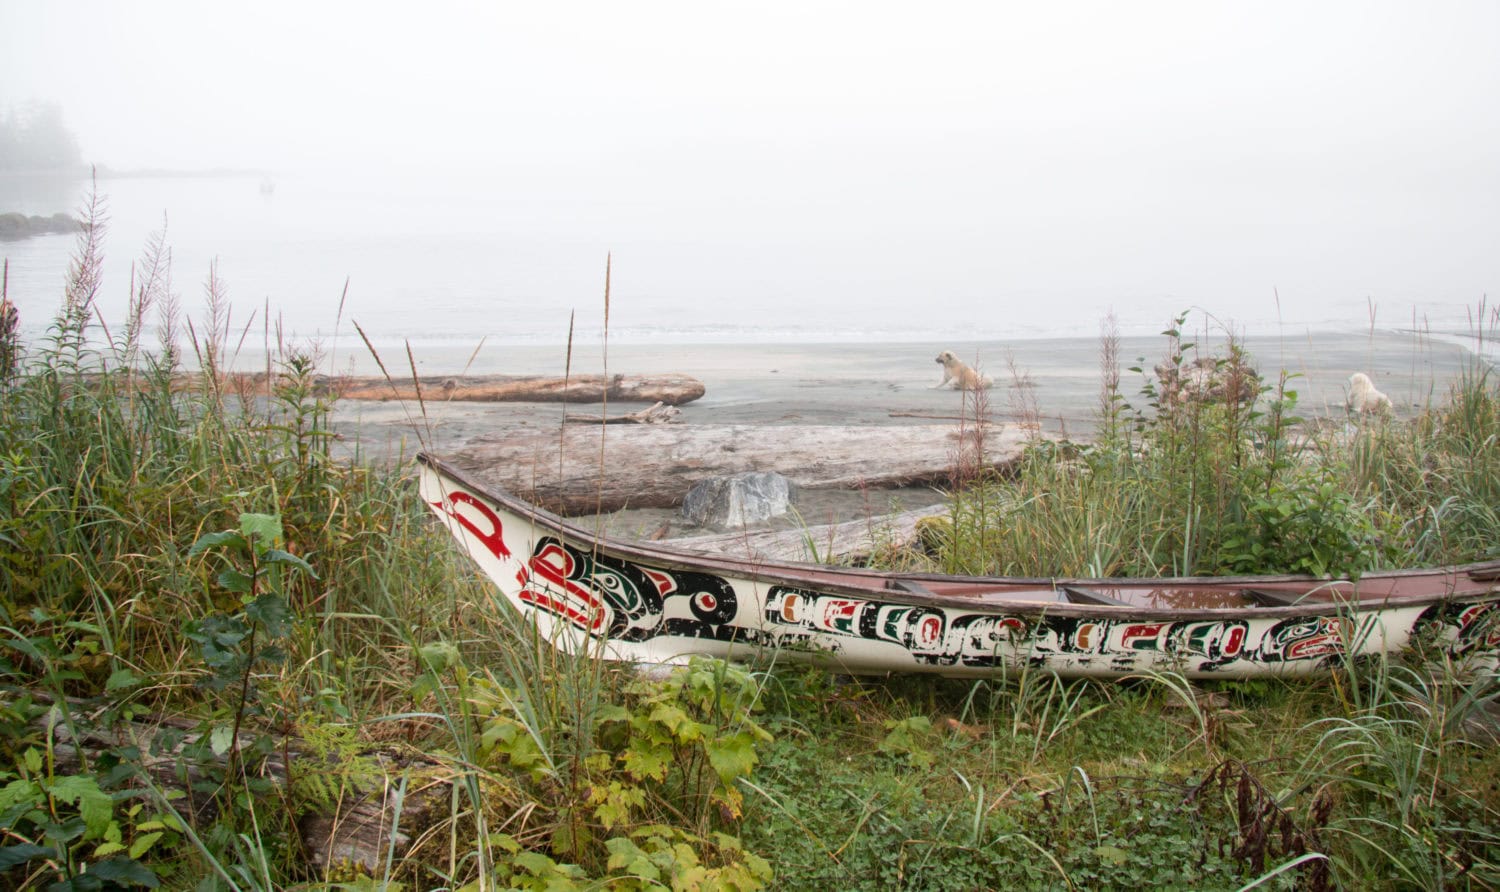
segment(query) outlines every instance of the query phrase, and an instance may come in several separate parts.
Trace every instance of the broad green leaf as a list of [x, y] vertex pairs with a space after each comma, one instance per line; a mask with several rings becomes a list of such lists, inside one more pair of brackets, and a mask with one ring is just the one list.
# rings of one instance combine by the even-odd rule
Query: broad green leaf
[[10, 846], [0, 847], [0, 873], [3, 873], [32, 859], [57, 854], [54, 850], [50, 848], [32, 844], [21, 844]]
[[255, 541], [258, 549], [274, 548], [283, 542], [283, 530], [279, 516], [274, 515], [250, 513], [242, 513], [240, 517], [240, 532], [248, 539]]
[[245, 615], [249, 620], [262, 624], [270, 636], [279, 638], [287, 633], [293, 617], [289, 605], [280, 595], [268, 592], [260, 595], [245, 608]]
[[153, 872], [132, 859], [115, 858], [90, 865], [86, 876], [93, 876], [100, 880], [120, 886], [130, 886], [150, 888], [157, 888], [161, 883]]
[[217, 577], [218, 584], [223, 588], [228, 591], [240, 594], [248, 594], [252, 589], [252, 577], [235, 569], [225, 569]]
[[436, 673], [442, 673], [459, 660], [459, 652], [456, 646], [448, 642], [436, 642], [420, 646], [418, 652], [421, 662]]
[[656, 706], [650, 714], [650, 719], [668, 729], [673, 735], [685, 740], [696, 739], [688, 735], [693, 734], [696, 723], [687, 714], [683, 709], [675, 705], [663, 703]]
[[[15, 779], [0, 789], [0, 812], [4, 812], [21, 803], [35, 803], [41, 799], [42, 794], [39, 786], [33, 781], [21, 779]], [[31, 754], [36, 750], [28, 750], [26, 756], [29, 763]], [[39, 770], [40, 764], [37, 768], [29, 769], [33, 772]]]
[[238, 552], [248, 552], [249, 542], [239, 533], [232, 530], [203, 534], [189, 549], [188, 556], [195, 556], [211, 548], [226, 546]]
[[751, 735], [746, 732], [738, 732], [734, 734], [705, 743], [705, 749], [711, 765], [722, 780], [727, 784], [736, 778], [749, 776], [758, 760]]
[[77, 805], [90, 839], [103, 836], [111, 821], [113, 802], [110, 796], [101, 790], [93, 777], [75, 775], [58, 778], [51, 783], [50, 791], [55, 798]]
[[[128, 854], [131, 859], [140, 859], [163, 835], [163, 830], [141, 834], [131, 843]], [[138, 831], [142, 828], [138, 827]]]
[[232, 745], [234, 739], [232, 726], [227, 725], [218, 725], [212, 729], [210, 736], [210, 748], [216, 756], [223, 756], [228, 752]]
[[596, 712], [596, 722], [607, 723], [629, 721], [631, 717], [629, 710], [622, 706], [615, 704], [602, 704]]
[[302, 558], [289, 552], [278, 549], [268, 549], [261, 555], [261, 559], [268, 564], [288, 565], [300, 570], [313, 578], [318, 578], [312, 566]]
[[664, 748], [650, 748], [633, 746], [623, 754], [624, 768], [636, 779], [651, 777], [659, 781], [664, 779], [667, 773], [670, 753]]

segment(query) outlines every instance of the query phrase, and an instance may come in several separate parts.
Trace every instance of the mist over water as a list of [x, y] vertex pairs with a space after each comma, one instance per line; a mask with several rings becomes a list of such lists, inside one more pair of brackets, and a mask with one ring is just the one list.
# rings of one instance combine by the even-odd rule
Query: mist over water
[[[357, 345], [354, 321], [380, 346], [562, 345], [575, 310], [575, 343], [602, 341], [605, 257], [614, 257], [608, 334], [615, 344], [981, 342], [1094, 337], [1112, 312], [1122, 334], [1153, 336], [1186, 309], [1196, 326], [1275, 336], [1417, 329], [1462, 339], [1481, 300], [1500, 289], [1500, 115], [1500, 4], [1459, 0], [1435, 9], [1407, 4], [1070, 0], [1044, 4], [658, 3], [481, 4], [435, 0], [418, 10], [387, 4], [269, 0], [250, 6], [160, 0], [147, 4], [56, 0], [0, 6], [0, 116], [42, 101], [77, 139], [76, 157], [105, 171], [255, 171], [247, 176], [101, 176], [111, 221], [100, 315], [123, 317], [133, 260], [163, 224], [184, 309], [197, 315], [211, 263], [250, 341], [266, 341], [266, 310], [285, 334]], [[0, 244], [29, 336], [42, 332], [61, 298], [71, 240], [54, 236]], [[54, 213], [78, 206], [88, 184], [0, 174], [0, 212]]]
[[[175, 289], [189, 315], [198, 315], [213, 267], [251, 343], [263, 341], [266, 316], [286, 336], [357, 345], [354, 322], [378, 345], [564, 344], [574, 312], [575, 342], [598, 342], [603, 327], [605, 259], [613, 255], [609, 335], [618, 344], [979, 341], [1096, 336], [1112, 312], [1123, 335], [1156, 334], [1179, 312], [1193, 308], [1198, 324], [1252, 334], [1420, 329], [1460, 337], [1471, 330], [1480, 293], [1467, 293], [1435, 262], [1428, 288], [1410, 271], [1381, 279], [1397, 250], [1375, 226], [1344, 234], [1368, 256], [1357, 274], [1313, 243], [1294, 251], [1288, 233], [1247, 233], [1228, 249], [1219, 233], [1181, 231], [1161, 244], [1124, 249], [1145, 239], [1131, 221], [1023, 229], [1000, 218], [982, 226], [933, 219], [930, 227], [872, 211], [864, 227], [822, 227], [815, 212], [790, 217], [786, 207], [715, 194], [670, 196], [659, 202], [621, 188], [593, 200], [497, 171], [466, 176], [436, 170], [365, 176], [298, 174], [120, 177], [98, 181], [108, 215], [105, 274], [97, 305], [106, 322], [124, 319], [132, 268], [154, 231], [165, 230]], [[74, 239], [50, 236], [0, 244], [10, 264], [9, 292], [29, 337], [38, 335], [57, 312]], [[0, 178], [0, 207], [45, 214], [80, 206], [89, 182]], [[1254, 278], [1237, 270], [1279, 252]], [[1291, 270], [1279, 284], [1269, 270]]]

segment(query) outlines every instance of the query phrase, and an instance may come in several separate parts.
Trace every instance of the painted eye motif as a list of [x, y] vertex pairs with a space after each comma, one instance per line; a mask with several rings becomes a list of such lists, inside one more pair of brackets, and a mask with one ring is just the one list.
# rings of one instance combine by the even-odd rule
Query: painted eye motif
[[[732, 620], [736, 611], [736, 601], [732, 589], [724, 586], [714, 591], [704, 589], [694, 592], [688, 602], [689, 607], [695, 618], [702, 622], [713, 624], [722, 624]], [[786, 603], [789, 607], [796, 598], [792, 595]], [[790, 608], [795, 612], [795, 607]]]
[[593, 583], [603, 594], [627, 609], [631, 609], [637, 606], [639, 602], [638, 594], [628, 581], [614, 573], [599, 573], [594, 576]]

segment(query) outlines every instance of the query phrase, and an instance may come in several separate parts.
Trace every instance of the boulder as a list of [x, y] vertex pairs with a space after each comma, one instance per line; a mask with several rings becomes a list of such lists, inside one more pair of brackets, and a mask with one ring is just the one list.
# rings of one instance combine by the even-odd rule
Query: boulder
[[774, 472], [748, 472], [734, 475], [707, 478], [692, 487], [684, 499], [681, 511], [684, 518], [695, 524], [725, 529], [738, 528], [763, 522], [787, 513], [795, 494], [795, 487], [786, 477]]

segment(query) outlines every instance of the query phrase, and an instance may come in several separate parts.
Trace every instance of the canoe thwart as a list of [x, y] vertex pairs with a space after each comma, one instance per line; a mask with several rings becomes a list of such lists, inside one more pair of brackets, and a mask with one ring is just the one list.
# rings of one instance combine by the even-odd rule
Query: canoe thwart
[[1061, 588], [1065, 600], [1075, 603], [1110, 606], [1127, 607], [1134, 606], [1127, 602], [1093, 589], [1068, 585]]
[[920, 583], [904, 579], [892, 578], [887, 580], [884, 587], [888, 590], [935, 597], [936, 593]]
[[1303, 593], [1260, 588], [1246, 588], [1241, 590], [1243, 596], [1261, 606], [1270, 607], [1290, 607], [1302, 604], [1307, 595]]

